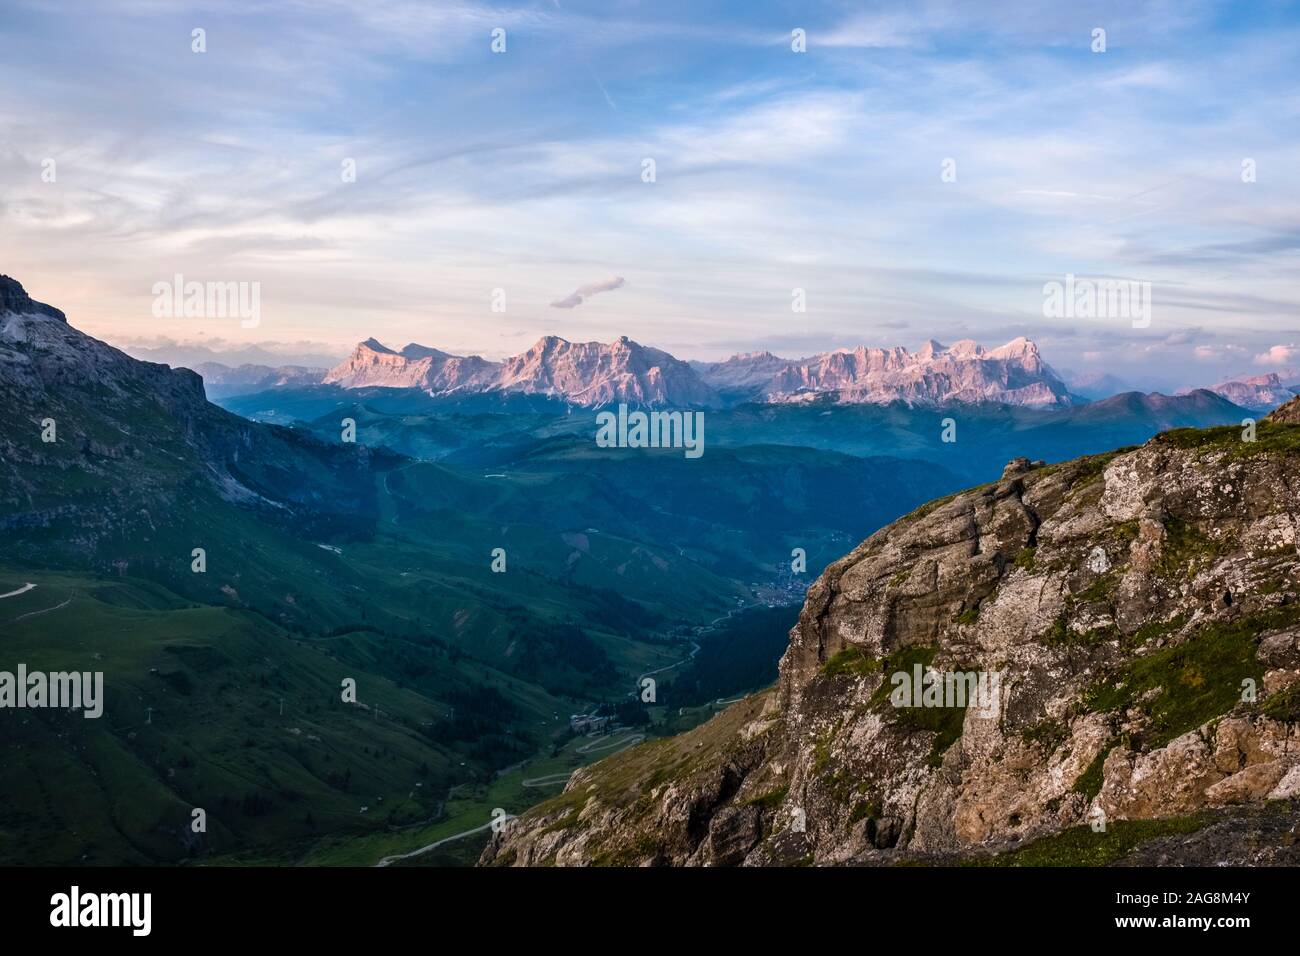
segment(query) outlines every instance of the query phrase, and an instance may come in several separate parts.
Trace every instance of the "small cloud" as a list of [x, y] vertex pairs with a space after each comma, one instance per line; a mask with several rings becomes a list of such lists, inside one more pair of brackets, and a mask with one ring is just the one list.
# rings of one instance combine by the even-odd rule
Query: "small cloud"
[[626, 285], [623, 277], [615, 277], [610, 279], [582, 286], [564, 298], [551, 302], [551, 307], [566, 309], [572, 309], [583, 303], [588, 298], [597, 294], [618, 289]]
[[1300, 348], [1293, 344], [1286, 345], [1274, 345], [1265, 352], [1256, 356], [1254, 360], [1257, 365], [1288, 365], [1300, 360]]
[[820, 46], [865, 49], [902, 48], [913, 46], [917, 39], [914, 25], [903, 18], [871, 15], [860, 15], [842, 23], [825, 33], [814, 33], [809, 44], [815, 43]]
[[1165, 337], [1163, 343], [1168, 346], [1174, 346], [1190, 344], [1196, 338], [1201, 334], [1202, 330], [1199, 326], [1174, 330]]
[[1236, 359], [1247, 350], [1242, 347], [1235, 345], [1201, 345], [1194, 348], [1193, 355], [1197, 360], [1206, 361], [1222, 360], [1231, 358]]

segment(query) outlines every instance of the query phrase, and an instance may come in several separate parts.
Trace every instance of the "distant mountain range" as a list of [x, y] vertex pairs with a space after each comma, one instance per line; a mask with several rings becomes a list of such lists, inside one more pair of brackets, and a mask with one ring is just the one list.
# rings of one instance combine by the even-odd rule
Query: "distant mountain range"
[[751, 401], [773, 404], [815, 402], [838, 404], [883, 404], [898, 401], [920, 406], [989, 402], [1043, 408], [1073, 405], [1077, 401], [1030, 340], [1021, 337], [995, 350], [966, 339], [947, 348], [932, 339], [914, 354], [902, 347], [843, 349], [791, 360], [763, 352], [736, 355], [722, 362], [687, 362], [623, 336], [610, 343], [576, 343], [548, 335], [523, 353], [498, 363], [476, 356], [457, 356], [414, 343], [396, 351], [371, 338], [359, 344], [347, 360], [325, 373], [320, 381], [346, 388], [417, 388], [434, 395], [498, 392], [542, 395], [593, 408], [620, 401], [646, 405], [720, 407]]
[[1131, 384], [1107, 372], [1093, 370], [1077, 373], [1061, 369], [1061, 376], [1072, 394], [1093, 401], [1136, 390]]
[[217, 398], [289, 386], [306, 386], [319, 384], [327, 369], [296, 365], [271, 366], [260, 364], [244, 364], [232, 367], [216, 362], [195, 363], [192, 369], [202, 377], [208, 398]]
[[[521, 354], [496, 362], [477, 355], [461, 356], [413, 343], [395, 351], [372, 337], [358, 344], [347, 359], [331, 368], [291, 364], [250, 363], [233, 366], [210, 360], [189, 366], [203, 377], [210, 398], [220, 399], [323, 384], [349, 390], [392, 389], [419, 391], [430, 397], [461, 402], [540, 400], [592, 408], [620, 402], [650, 406], [728, 408], [746, 404], [885, 405], [897, 402], [919, 408], [992, 403], [1041, 410], [1064, 409], [1141, 391], [1107, 371], [1057, 372], [1043, 359], [1036, 343], [1022, 337], [993, 350], [967, 339], [947, 347], [931, 339], [914, 353], [902, 347], [841, 349], [798, 359], [783, 358], [767, 351], [743, 353], [718, 362], [686, 361], [623, 336], [610, 343], [577, 343], [548, 335]], [[1252, 413], [1272, 409], [1300, 392], [1300, 374], [1287, 370], [1221, 381], [1203, 388]], [[1183, 388], [1176, 395], [1188, 396], [1201, 389]]]
[[[1297, 389], [1291, 386], [1298, 384], [1294, 378], [1290, 379], [1290, 384], [1278, 373], [1269, 373], [1241, 379], [1223, 382], [1206, 387], [1208, 390], [1227, 399], [1235, 404], [1251, 410], [1264, 410], [1271, 409], [1288, 401], [1296, 395]], [[1193, 390], [1188, 389], [1178, 392], [1186, 395]]]
[[311, 342], [268, 342], [240, 344], [218, 338], [203, 342], [177, 342], [163, 336], [153, 340], [124, 340], [116, 346], [129, 355], [140, 360], [197, 370], [200, 364], [220, 365], [232, 369], [248, 365], [275, 368], [283, 366], [296, 366], [319, 369], [321, 373], [338, 362], [342, 352], [323, 344]]

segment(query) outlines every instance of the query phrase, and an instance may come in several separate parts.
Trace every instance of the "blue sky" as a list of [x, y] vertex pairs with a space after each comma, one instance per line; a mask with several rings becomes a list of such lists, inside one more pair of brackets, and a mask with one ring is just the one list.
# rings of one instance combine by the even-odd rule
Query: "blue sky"
[[[9, 0], [0, 9], [0, 267], [94, 335], [125, 346], [166, 338], [230, 345], [269, 341], [340, 350], [368, 336], [496, 357], [522, 350], [543, 333], [609, 341], [621, 333], [694, 359], [767, 348], [787, 356], [846, 346], [1033, 337], [1057, 367], [1102, 369], [1140, 385], [1167, 388], [1300, 365], [1300, 7], [1279, 3], [648, 3], [554, 0], [518, 5], [406, 2], [79, 3]], [[1070, 274], [1151, 282], [1152, 324], [1043, 318], [1043, 284]], [[252, 330], [231, 319], [154, 319], [151, 286], [180, 272], [192, 280], [260, 282], [262, 323]], [[571, 292], [618, 278], [624, 284], [571, 305]], [[791, 289], [806, 289], [807, 313], [791, 312]], [[191, 52], [192, 29], [206, 30], [207, 53]], [[806, 30], [807, 52], [791, 51], [792, 29]], [[1106, 29], [1106, 52], [1091, 52], [1095, 27]], [[493, 29], [505, 29], [506, 52], [491, 52]], [[1257, 182], [1241, 182], [1245, 158], [1256, 161]], [[55, 159], [56, 182], [42, 182], [42, 160]], [[506, 312], [491, 311], [493, 289], [505, 289]], [[656, 161], [656, 182], [642, 182], [643, 159]], [[342, 182], [344, 160], [356, 160], [356, 182]], [[955, 160], [956, 182], [942, 181], [943, 160]]]

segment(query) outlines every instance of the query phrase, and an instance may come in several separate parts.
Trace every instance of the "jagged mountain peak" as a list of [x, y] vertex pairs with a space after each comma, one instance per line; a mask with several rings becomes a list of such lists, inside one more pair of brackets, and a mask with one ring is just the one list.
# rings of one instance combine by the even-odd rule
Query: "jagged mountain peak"
[[[358, 454], [349, 448], [317, 455], [319, 442], [289, 430], [249, 421], [207, 402], [202, 376], [195, 371], [137, 359], [77, 329], [57, 310], [35, 311], [10, 289], [0, 320], [0, 397], [15, 413], [15, 421], [54, 421], [57, 431], [53, 442], [34, 442], [16, 429], [0, 435], [0, 493], [9, 507], [21, 499], [30, 507], [28, 467], [57, 473], [74, 466], [86, 484], [77, 484], [77, 501], [59, 505], [58, 520], [74, 523], [79, 541], [91, 541], [102, 535], [119, 535], [146, 512], [113, 513], [123, 494], [145, 492], [160, 516], [175, 505], [184, 489], [205, 487], [227, 501], [277, 509], [287, 508], [297, 491], [286, 476], [319, 467], [332, 457], [351, 462]], [[84, 491], [106, 481], [97, 498]], [[275, 487], [259, 484], [258, 477], [269, 477]]]
[[1020, 336], [995, 349], [990, 350], [987, 354], [993, 357], [1002, 358], [1009, 358], [1016, 357], [1020, 358], [1039, 357], [1040, 353], [1038, 345], [1028, 337]]
[[575, 403], [594, 406], [616, 401], [658, 405], [704, 406], [716, 404], [717, 397], [710, 387], [701, 382], [694, 368], [662, 351], [621, 336], [607, 344], [595, 341], [575, 342], [548, 333], [523, 352], [499, 362], [490, 362], [478, 356], [460, 356], [412, 343], [396, 353], [372, 338], [360, 344], [349, 358], [325, 374], [323, 382], [349, 388], [372, 387], [421, 388], [433, 394], [500, 391], [547, 395]]
[[721, 362], [685, 362], [660, 349], [641, 344], [624, 334], [608, 343], [593, 341], [576, 342], [548, 333], [524, 351], [497, 364], [412, 344], [395, 353], [372, 338], [361, 344], [354, 355], [327, 374], [324, 381], [350, 387], [418, 387], [431, 391], [512, 391], [551, 395], [567, 401], [594, 406], [613, 401], [701, 406], [738, 401], [780, 403], [828, 400], [845, 404], [902, 402], [920, 405], [989, 402], [1045, 407], [1069, 405], [1074, 401], [1065, 385], [1042, 359], [1036, 344], [1023, 336], [990, 351], [970, 338], [946, 346], [932, 338], [911, 354], [903, 346], [842, 348], [800, 359], [784, 359], [766, 350], [734, 355]]
[[502, 364], [496, 385], [501, 390], [553, 396], [584, 405], [599, 406], [615, 401], [649, 405], [706, 406], [717, 404], [717, 396], [690, 365], [660, 350], [642, 345], [626, 336], [621, 336], [608, 344], [597, 342], [573, 342], [548, 334], [523, 354], [506, 359]]
[[0, 275], [0, 314], [7, 313], [18, 315], [36, 315], [45, 316], [66, 322], [66, 315], [57, 308], [33, 300], [18, 281], [6, 275]]
[[987, 402], [1046, 407], [1068, 405], [1074, 401], [1064, 383], [1042, 359], [1035, 342], [1020, 338], [990, 351], [972, 339], [962, 339], [946, 347], [932, 338], [911, 354], [903, 347], [842, 349], [786, 364], [759, 391], [759, 397], [768, 402], [802, 402], [827, 399], [842, 403], [884, 403], [895, 401], [923, 405]]
[[[1289, 401], [1295, 394], [1295, 390], [1286, 385], [1278, 373], [1271, 372], [1227, 380], [1208, 386], [1208, 390], [1246, 409], [1256, 410], [1275, 407]], [[1184, 389], [1178, 394], [1191, 394], [1196, 389]]]
[[399, 354], [407, 359], [416, 360], [427, 358], [449, 358], [453, 357], [447, 353], [435, 348], [422, 345], [415, 343], [409, 343], [400, 350]]

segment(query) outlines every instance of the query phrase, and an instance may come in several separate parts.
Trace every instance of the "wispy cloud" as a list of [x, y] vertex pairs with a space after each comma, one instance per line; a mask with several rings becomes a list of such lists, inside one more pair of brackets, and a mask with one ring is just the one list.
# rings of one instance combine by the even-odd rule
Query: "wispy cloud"
[[623, 277], [615, 277], [610, 279], [581, 286], [564, 298], [550, 302], [552, 308], [571, 309], [580, 305], [587, 299], [598, 294], [618, 289], [626, 285]]
[[[689, 6], [322, 0], [321, 4], [142, 0], [104, 4], [35, 0], [6, 7], [0, 91], [0, 127], [0, 255], [6, 271], [100, 336], [240, 337], [240, 329], [186, 319], [159, 329], [149, 310], [151, 283], [173, 275], [262, 282], [264, 322], [257, 334], [345, 345], [370, 335], [490, 354], [506, 329], [606, 340], [623, 333], [700, 357], [780, 341], [806, 352], [842, 345], [1034, 336], [1060, 366], [1086, 353], [1116, 363], [1151, 361], [1154, 376], [1246, 362], [1300, 336], [1300, 179], [1300, 98], [1293, 94], [1300, 15], [1279, 5], [1243, 11], [1225, 2], [1101, 0], [1086, 15], [1053, 0], [988, 4], [927, 0], [847, 14], [842, 5], [735, 4], [707, 22]], [[1140, 277], [1153, 283], [1153, 323], [1142, 338], [1114, 323], [1070, 328], [1042, 318], [1042, 283], [1065, 274]], [[636, 263], [635, 292], [577, 309], [594, 290], [554, 298], [568, 277], [609, 275]], [[208, 30], [208, 53], [190, 52], [190, 28]], [[1090, 52], [1090, 30], [1108, 29], [1107, 53]], [[808, 30], [807, 53], [790, 50], [792, 28]], [[793, 288], [805, 290], [808, 312], [790, 312]], [[507, 52], [491, 52], [491, 30], [506, 30]], [[494, 289], [507, 292], [507, 315], [491, 310]], [[1258, 168], [1253, 183], [1240, 176], [1246, 157]], [[42, 180], [44, 161], [55, 160], [57, 180]], [[345, 161], [355, 161], [355, 182], [340, 176]]]

